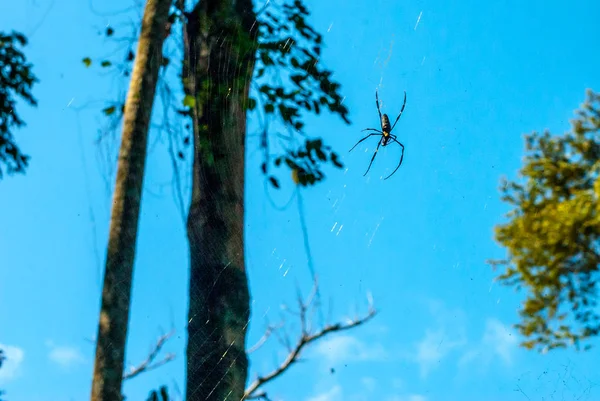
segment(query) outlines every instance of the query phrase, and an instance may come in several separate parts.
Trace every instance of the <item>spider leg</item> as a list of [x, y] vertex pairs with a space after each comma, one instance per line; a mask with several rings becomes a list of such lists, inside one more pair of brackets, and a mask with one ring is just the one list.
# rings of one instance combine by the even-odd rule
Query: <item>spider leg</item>
[[394, 138], [390, 138], [394, 141], [400, 145], [402, 149], [402, 152], [401, 157], [399, 163], [394, 171], [383, 180], [386, 180], [392, 176], [399, 168], [401, 165], [403, 161], [404, 153], [404, 145], [398, 141]]
[[404, 92], [404, 100], [403, 105], [400, 112], [393, 125], [391, 129], [390, 128], [390, 132], [393, 131], [394, 128], [396, 124], [400, 118], [404, 110], [406, 103], [406, 92]]
[[370, 134], [358, 141], [349, 151], [350, 152], [357, 146], [362, 142], [372, 136], [376, 135], [380, 135], [381, 134], [373, 133], [371, 134]]
[[382, 131], [379, 130], [374, 128], [367, 128], [360, 131], [362, 132], [367, 131], [371, 130], [369, 131], [374, 131], [379, 133], [382, 134]]
[[377, 87], [376, 90], [376, 104], [379, 115], [379, 121], [383, 120], [382, 119], [382, 116], [380, 111], [380, 107], [378, 98]]
[[383, 136], [382, 139], [380, 139], [376, 149], [371, 160], [367, 170], [364, 174], [363, 176], [366, 176], [370, 169], [378, 152], [378, 150], [380, 147], [383, 141]]

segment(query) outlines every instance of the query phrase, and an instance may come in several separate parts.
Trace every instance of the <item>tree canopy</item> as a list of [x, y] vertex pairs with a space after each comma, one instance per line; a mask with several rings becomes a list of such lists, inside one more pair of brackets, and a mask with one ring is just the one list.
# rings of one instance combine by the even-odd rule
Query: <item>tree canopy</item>
[[497, 278], [502, 284], [526, 289], [526, 298], [519, 312], [522, 321], [515, 326], [526, 339], [522, 345], [530, 349], [537, 348], [542, 351], [570, 346], [580, 347], [582, 340], [598, 335], [600, 331], [600, 318], [597, 308], [597, 283], [600, 258], [600, 180], [598, 174], [600, 166], [600, 95], [588, 89], [586, 101], [577, 112], [570, 131], [561, 136], [533, 133], [526, 136], [526, 152], [519, 181], [503, 181], [503, 200], [514, 208], [507, 215], [509, 221], [496, 227], [496, 240], [509, 251], [506, 260], [492, 260], [492, 264], [505, 266], [506, 270]]
[[[182, 138], [181, 149], [188, 145], [192, 148], [191, 198], [186, 220], [190, 259], [186, 395], [187, 399], [264, 398], [263, 385], [277, 377], [296, 361], [302, 349], [325, 334], [347, 329], [371, 318], [374, 312], [347, 325], [325, 326], [322, 335], [303, 331], [298, 345], [274, 373], [265, 375], [246, 389], [248, 362], [245, 346], [250, 308], [250, 297], [244, 257], [244, 193], [247, 114], [255, 113], [261, 122], [259, 151], [264, 155], [259, 167], [267, 184], [279, 189], [281, 180], [275, 170], [287, 170], [297, 187], [308, 187], [325, 180], [324, 166], [329, 162], [338, 169], [343, 167], [340, 157], [321, 137], [308, 138], [304, 132], [304, 113], [318, 114], [326, 110], [341, 117], [349, 125], [349, 111], [340, 92], [341, 84], [334, 80], [333, 72], [323, 67], [321, 57], [323, 38], [308, 22], [309, 11], [300, 0], [268, 3], [256, 14], [252, 0], [197, 2], [189, 12], [179, 0], [173, 6], [164, 31], [170, 32], [173, 24], [182, 26], [182, 40], [170, 43], [182, 53], [182, 59], [164, 48], [160, 64], [159, 92], [164, 107], [163, 119], [175, 116], [164, 127], [174, 144]], [[81, 59], [86, 68], [95, 65], [134, 81], [131, 65], [137, 60], [145, 47], [139, 38], [137, 53], [133, 51], [135, 39], [125, 38], [128, 44], [123, 53], [125, 64], [114, 59], [95, 62], [89, 56]], [[123, 118], [130, 107], [123, 98], [106, 105], [102, 112], [112, 121]], [[118, 296], [105, 284], [106, 299], [119, 299], [110, 326], [126, 326], [127, 319], [119, 319], [122, 324], [113, 323], [129, 302], [128, 296]], [[169, 85], [176, 80], [169, 74], [179, 67], [177, 78], [183, 87], [181, 103], [176, 100], [177, 90]], [[180, 162], [187, 162], [184, 152], [171, 152], [175, 176]], [[169, 128], [181, 117], [187, 131], [180, 136]], [[106, 344], [124, 354], [125, 342], [111, 339]], [[103, 387], [119, 390], [120, 384], [108, 381], [99, 375], [97, 382], [104, 380]], [[115, 40], [121, 33], [108, 26], [102, 34]], [[163, 393], [152, 392], [149, 399], [167, 398]], [[275, 119], [283, 127], [278, 130], [268, 126]], [[123, 259], [122, 252], [115, 252], [119, 260]], [[123, 370], [117, 366], [111, 372]], [[121, 377], [111, 373], [116, 380]]]
[[17, 32], [6, 34], [0, 31], [0, 180], [3, 175], [3, 165], [8, 173], [23, 173], [27, 166], [29, 157], [21, 152], [14, 139], [13, 132], [13, 127], [22, 127], [24, 123], [17, 114], [16, 109], [17, 98], [20, 98], [33, 106], [38, 105], [30, 90], [37, 79], [32, 73], [31, 66], [26, 60], [24, 53], [18, 48], [27, 45], [27, 40], [25, 36]]

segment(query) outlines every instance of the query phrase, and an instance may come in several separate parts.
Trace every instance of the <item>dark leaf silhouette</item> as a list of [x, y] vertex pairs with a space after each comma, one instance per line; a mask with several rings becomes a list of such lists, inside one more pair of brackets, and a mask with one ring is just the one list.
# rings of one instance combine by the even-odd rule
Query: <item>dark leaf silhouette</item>
[[18, 173], [24, 173], [28, 163], [29, 157], [21, 152], [13, 136], [13, 129], [23, 127], [25, 124], [18, 115], [16, 110], [18, 98], [35, 107], [37, 103], [31, 92], [32, 87], [38, 80], [32, 72], [32, 65], [27, 63], [25, 55], [19, 48], [28, 44], [25, 36], [17, 32], [6, 34], [0, 32], [0, 180], [3, 175], [3, 166], [9, 174]]

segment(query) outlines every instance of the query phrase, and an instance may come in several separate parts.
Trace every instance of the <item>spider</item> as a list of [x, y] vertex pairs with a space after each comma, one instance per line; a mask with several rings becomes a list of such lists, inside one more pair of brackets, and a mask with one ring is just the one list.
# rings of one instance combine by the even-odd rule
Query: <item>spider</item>
[[376, 104], [379, 115], [381, 127], [381, 130], [370, 128], [363, 129], [361, 132], [368, 131], [375, 131], [369, 134], [365, 137], [358, 141], [350, 151], [350, 152], [359, 144], [370, 137], [377, 135], [381, 137], [369, 165], [367, 170], [363, 176], [366, 176], [370, 169], [381, 145], [385, 146], [389, 145], [392, 141], [397, 143], [401, 146], [402, 150], [400, 161], [395, 170], [383, 180], [386, 180], [392, 176], [398, 169], [402, 163], [404, 154], [404, 145], [398, 141], [396, 135], [392, 135], [391, 133], [402, 114], [406, 104], [406, 92], [404, 92], [404, 101], [400, 112], [393, 125], [390, 128], [390, 121], [387, 114], [381, 114], [377, 91], [376, 89]]

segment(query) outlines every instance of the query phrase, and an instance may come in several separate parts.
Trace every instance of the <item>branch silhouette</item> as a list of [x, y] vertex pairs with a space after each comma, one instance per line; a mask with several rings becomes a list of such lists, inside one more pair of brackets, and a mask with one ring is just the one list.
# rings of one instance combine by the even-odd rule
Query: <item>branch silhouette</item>
[[123, 380], [132, 379], [140, 374], [157, 368], [175, 359], [175, 354], [171, 353], [166, 354], [161, 360], [155, 362], [163, 346], [174, 333], [174, 329], [168, 333], [160, 336], [145, 360], [138, 365], [131, 368], [128, 373], [123, 374]]
[[[290, 345], [289, 340], [285, 341], [288, 346], [289, 352], [287, 356], [279, 366], [267, 374], [257, 377], [249, 386], [245, 391], [243, 400], [261, 399], [267, 401], [271, 401], [263, 387], [268, 383], [276, 379], [290, 368], [294, 363], [299, 361], [301, 354], [305, 347], [321, 339], [330, 334], [345, 331], [360, 326], [372, 319], [377, 313], [373, 306], [369, 297], [369, 310], [367, 314], [362, 317], [351, 319], [346, 322], [340, 322], [333, 324], [327, 324], [318, 331], [312, 332], [309, 319], [307, 317], [307, 312], [311, 306], [315, 297], [318, 292], [318, 284], [316, 280], [313, 289], [307, 300], [303, 301], [301, 295], [298, 296], [299, 312], [299, 316], [301, 327], [301, 333], [294, 346]], [[269, 326], [265, 334], [258, 343], [262, 345], [268, 336], [276, 330], [273, 326]]]

